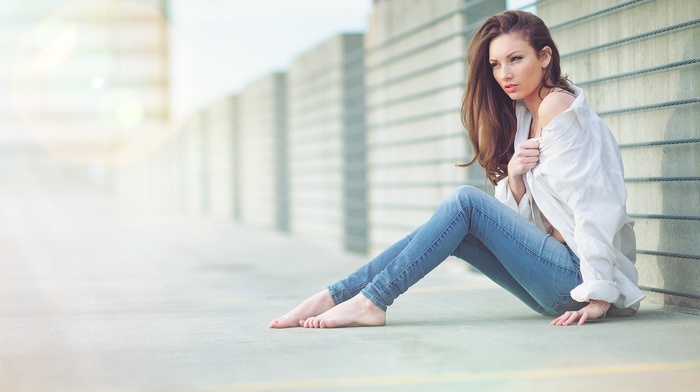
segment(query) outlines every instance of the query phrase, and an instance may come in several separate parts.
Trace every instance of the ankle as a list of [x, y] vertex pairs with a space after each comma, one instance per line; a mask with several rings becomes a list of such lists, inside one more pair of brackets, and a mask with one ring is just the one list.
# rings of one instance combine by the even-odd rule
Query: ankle
[[359, 301], [361, 306], [362, 306], [363, 310], [370, 312], [379, 312], [386, 313], [385, 311], [378, 306], [372, 301], [364, 295], [360, 295], [357, 297], [360, 297], [358, 301]]

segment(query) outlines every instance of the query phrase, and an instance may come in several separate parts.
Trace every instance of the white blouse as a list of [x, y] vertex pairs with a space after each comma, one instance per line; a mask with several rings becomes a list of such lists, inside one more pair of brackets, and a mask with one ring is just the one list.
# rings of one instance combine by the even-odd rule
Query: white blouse
[[[594, 299], [607, 301], [619, 308], [639, 308], [639, 302], [646, 296], [637, 286], [638, 273], [634, 265], [636, 254], [635, 235], [633, 229], [634, 222], [628, 215], [625, 207], [627, 195], [624, 183], [623, 166], [617, 143], [607, 126], [588, 105], [583, 91], [572, 85], [577, 97], [569, 109], [558, 115], [545, 127], [541, 129], [539, 164], [524, 175], [527, 192], [519, 204], [515, 200], [509, 188], [507, 179], [502, 180], [496, 185], [495, 196], [526, 219], [546, 231], [546, 223], [542, 221], [541, 214], [560, 232], [569, 247], [579, 258], [583, 283], [572, 290], [570, 294], [575, 301], [584, 302]], [[516, 104], [517, 132], [513, 145], [517, 146], [529, 137], [529, 126], [532, 116], [524, 104], [518, 100]]]

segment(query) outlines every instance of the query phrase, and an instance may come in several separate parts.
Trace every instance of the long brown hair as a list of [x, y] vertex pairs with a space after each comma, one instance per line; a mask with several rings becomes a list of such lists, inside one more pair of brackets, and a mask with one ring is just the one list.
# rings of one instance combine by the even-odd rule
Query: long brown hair
[[494, 78], [489, 59], [489, 47], [492, 40], [500, 35], [508, 33], [516, 33], [533, 47], [538, 55], [545, 46], [551, 47], [551, 60], [543, 73], [542, 86], [546, 88], [559, 88], [570, 90], [566, 77], [561, 74], [559, 53], [546, 25], [539, 17], [525, 11], [507, 11], [487, 18], [468, 45], [467, 58], [469, 69], [466, 90], [463, 100], [461, 114], [462, 123], [467, 130], [475, 156], [463, 166], [470, 165], [477, 161], [485, 169], [488, 180], [494, 185], [507, 175], [507, 165], [514, 152], [514, 141], [516, 129], [515, 104], [502, 89]]

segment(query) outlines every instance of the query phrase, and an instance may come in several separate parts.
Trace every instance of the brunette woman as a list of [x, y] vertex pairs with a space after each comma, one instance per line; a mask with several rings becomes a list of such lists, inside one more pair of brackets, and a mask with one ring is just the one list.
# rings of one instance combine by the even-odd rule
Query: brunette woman
[[290, 312], [268, 324], [272, 328], [296, 327], [317, 328], [385, 325], [387, 308], [400, 295], [451, 255], [465, 260], [537, 312], [554, 318], [552, 325], [580, 324], [615, 313], [634, 314], [644, 296], [637, 284], [633, 222], [626, 212], [622, 163], [616, 142], [607, 127], [588, 105], [583, 91], [570, 83], [561, 73], [559, 53], [544, 22], [533, 14], [520, 11], [508, 11], [488, 18], [476, 33], [468, 48], [469, 75], [462, 107], [462, 119], [476, 155], [468, 164], [478, 162], [495, 188], [495, 198], [474, 187], [460, 186], [442, 203], [427, 222], [348, 276], [311, 297]]

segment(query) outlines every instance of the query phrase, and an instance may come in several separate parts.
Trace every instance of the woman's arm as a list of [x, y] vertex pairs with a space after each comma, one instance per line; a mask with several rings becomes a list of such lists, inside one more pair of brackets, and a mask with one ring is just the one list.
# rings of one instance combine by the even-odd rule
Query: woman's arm
[[523, 177], [525, 173], [537, 165], [539, 161], [539, 139], [531, 139], [523, 142], [516, 148], [515, 152], [508, 165], [508, 185], [517, 204], [519, 205], [523, 197], [526, 193], [526, 189]]
[[[508, 184], [516, 203], [519, 204], [526, 191], [523, 175], [534, 167], [539, 163], [540, 145], [539, 132], [535, 132], [535, 138], [528, 139], [516, 147], [514, 154], [508, 165]], [[538, 120], [535, 121], [534, 128], [538, 130], [549, 124], [555, 117], [569, 108], [575, 99], [570, 95], [557, 92], [553, 92], [546, 96], [539, 106], [537, 116]]]
[[[579, 253], [584, 283], [573, 290], [580, 294], [574, 298], [578, 301], [586, 301], [590, 304], [578, 311], [568, 312], [552, 321], [552, 325], [569, 325], [577, 321], [579, 325], [590, 319], [604, 318], [619, 293], [612, 279], [612, 270], [615, 256], [612, 241], [624, 217], [624, 197], [622, 201], [602, 163], [603, 155], [600, 140], [590, 133], [600, 130], [590, 128], [583, 130], [580, 121], [574, 121], [569, 129], [558, 129], [551, 132], [565, 132], [567, 135], [550, 135], [556, 140], [550, 144], [546, 140], [544, 157], [548, 160], [545, 166], [540, 168], [540, 173], [556, 185], [555, 189], [561, 190], [558, 195], [572, 210], [574, 217], [574, 237]], [[546, 126], [557, 116], [567, 110], [573, 103], [573, 98], [565, 94], [550, 94], [541, 105], [539, 115]], [[615, 167], [607, 168], [615, 172]]]

